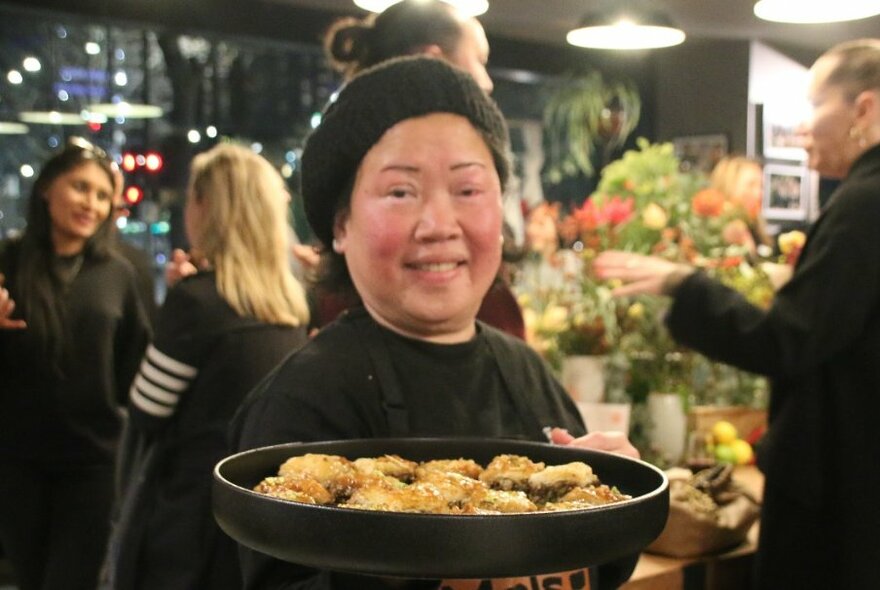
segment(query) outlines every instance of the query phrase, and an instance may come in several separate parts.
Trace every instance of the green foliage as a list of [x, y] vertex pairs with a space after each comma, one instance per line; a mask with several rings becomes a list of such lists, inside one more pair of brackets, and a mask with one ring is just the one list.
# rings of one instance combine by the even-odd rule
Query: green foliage
[[581, 173], [590, 178], [596, 173], [593, 159], [597, 144], [603, 141], [606, 148], [618, 147], [634, 130], [640, 117], [641, 99], [635, 86], [631, 82], [607, 81], [599, 72], [595, 71], [584, 76], [565, 80], [549, 99], [544, 109], [546, 181], [556, 185], [564, 179]]

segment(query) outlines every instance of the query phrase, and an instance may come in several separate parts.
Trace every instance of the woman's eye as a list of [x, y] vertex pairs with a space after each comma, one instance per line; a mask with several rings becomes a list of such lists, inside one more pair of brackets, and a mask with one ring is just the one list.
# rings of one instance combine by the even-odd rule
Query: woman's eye
[[412, 189], [405, 187], [396, 187], [391, 189], [387, 192], [388, 196], [398, 199], [407, 197], [413, 193]]
[[475, 196], [481, 193], [483, 191], [479, 187], [475, 186], [465, 186], [458, 191], [460, 195], [467, 197]]

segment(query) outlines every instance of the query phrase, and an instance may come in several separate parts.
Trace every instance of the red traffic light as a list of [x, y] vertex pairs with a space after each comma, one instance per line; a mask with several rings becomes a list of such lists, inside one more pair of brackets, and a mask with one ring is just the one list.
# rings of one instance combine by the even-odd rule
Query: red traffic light
[[126, 202], [130, 207], [136, 205], [142, 201], [144, 196], [144, 190], [139, 186], [135, 185], [131, 185], [125, 189], [124, 194], [124, 198]]
[[145, 168], [150, 172], [159, 172], [162, 168], [164, 162], [160, 154], [153, 152], [147, 152], [145, 159]]
[[121, 168], [126, 172], [133, 172], [136, 167], [136, 159], [134, 154], [130, 152], [125, 152], [122, 157]]
[[164, 164], [164, 159], [160, 153], [153, 151], [143, 153], [139, 152], [124, 152], [121, 159], [121, 168], [126, 172], [134, 172], [141, 168], [145, 169], [147, 173], [158, 173], [162, 168]]

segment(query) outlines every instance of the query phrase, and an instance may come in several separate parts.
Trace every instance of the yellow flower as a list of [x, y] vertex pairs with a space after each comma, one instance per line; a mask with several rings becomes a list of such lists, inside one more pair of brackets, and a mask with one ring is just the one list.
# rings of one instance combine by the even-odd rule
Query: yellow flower
[[645, 311], [644, 305], [640, 302], [636, 302], [629, 306], [627, 313], [628, 317], [635, 320], [641, 319], [644, 315]]
[[778, 238], [778, 242], [781, 253], [786, 255], [804, 246], [806, 240], [806, 236], [802, 231], [794, 230], [789, 232], [781, 234]]
[[642, 213], [642, 220], [645, 227], [655, 230], [659, 230], [667, 226], [668, 220], [668, 216], [665, 210], [659, 205], [651, 201], [644, 209]]
[[544, 312], [541, 321], [541, 325], [542, 329], [552, 331], [563, 331], [567, 326], [567, 320], [569, 313], [568, 309], [562, 306], [556, 305], [549, 305]]

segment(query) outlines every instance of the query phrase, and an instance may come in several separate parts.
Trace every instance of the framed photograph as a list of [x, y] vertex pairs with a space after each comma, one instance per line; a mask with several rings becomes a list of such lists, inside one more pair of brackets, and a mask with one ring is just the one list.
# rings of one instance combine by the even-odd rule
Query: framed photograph
[[792, 160], [800, 162], [806, 161], [807, 157], [806, 151], [801, 147], [801, 142], [796, 133], [798, 122], [796, 117], [778, 108], [767, 108], [771, 105], [765, 105], [763, 112], [763, 155], [765, 159], [775, 159]]
[[720, 159], [728, 154], [728, 138], [726, 134], [709, 134], [675, 137], [672, 141], [676, 157], [680, 160], [682, 171], [700, 171], [709, 174]]
[[766, 164], [764, 168], [764, 192], [763, 213], [768, 219], [789, 220], [806, 220], [809, 208], [810, 194], [809, 172], [805, 167], [792, 165]]

